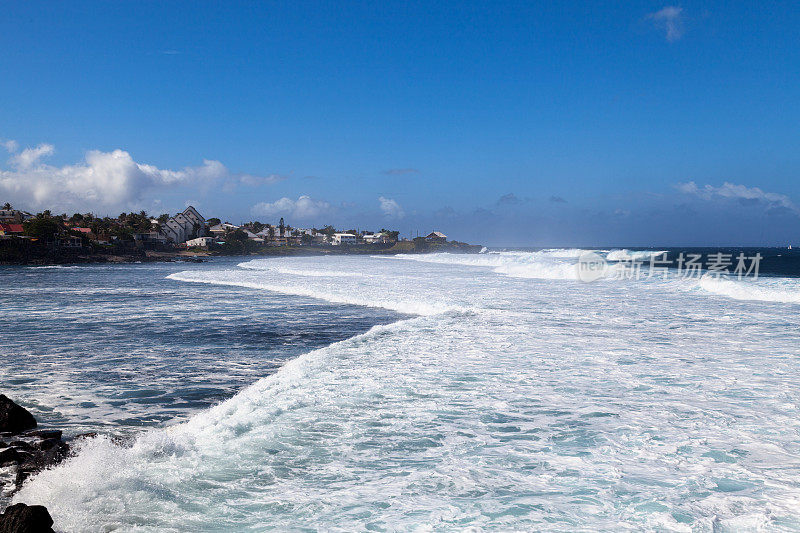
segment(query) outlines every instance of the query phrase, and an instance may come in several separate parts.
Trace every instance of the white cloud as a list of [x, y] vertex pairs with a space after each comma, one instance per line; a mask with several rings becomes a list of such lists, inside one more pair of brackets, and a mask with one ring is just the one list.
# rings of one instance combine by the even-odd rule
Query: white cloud
[[10, 153], [14, 153], [18, 150], [19, 146], [16, 140], [6, 140], [6, 141], [0, 142], [0, 146], [1, 145]]
[[255, 205], [251, 208], [251, 212], [255, 215], [274, 217], [281, 216], [286, 216], [298, 219], [309, 219], [331, 212], [331, 205], [327, 202], [319, 200], [314, 200], [308, 196], [302, 195], [296, 200], [284, 197], [274, 202], [262, 202]]
[[762, 203], [770, 207], [780, 207], [798, 212], [798, 209], [788, 196], [777, 193], [766, 192], [757, 187], [749, 187], [725, 182], [722, 186], [718, 187], [707, 185], [700, 187], [693, 181], [684, 183], [680, 183], [675, 186], [679, 191], [708, 200], [718, 199], [735, 200], [745, 203]]
[[665, 37], [669, 42], [673, 42], [679, 39], [683, 36], [683, 8], [675, 6], [667, 6], [658, 11], [650, 14], [648, 16], [657, 26], [665, 31]]
[[381, 210], [387, 217], [392, 218], [401, 218], [405, 216], [405, 214], [401, 206], [393, 199], [386, 198], [382, 196], [378, 198]]
[[171, 187], [186, 186], [193, 189], [262, 179], [267, 183], [271, 182], [269, 178], [260, 178], [231, 173], [220, 161], [204, 160], [202, 165], [178, 170], [162, 169], [152, 165], [136, 162], [128, 152], [119, 149], [108, 152], [94, 150], [87, 152], [83, 161], [75, 165], [55, 166], [44, 163], [43, 158], [54, 153], [54, 146], [47, 144], [41, 144], [33, 148], [27, 148], [13, 155], [9, 161], [10, 170], [0, 170], [0, 193], [5, 199], [32, 209], [41, 208], [56, 210], [75, 209], [79, 210], [92, 209], [107, 210], [140, 207], [144, 201], [151, 202], [155, 194]]
[[9, 162], [14, 167], [24, 170], [30, 168], [38, 163], [40, 159], [53, 154], [55, 150], [53, 145], [43, 143], [33, 148], [27, 148], [12, 157]]

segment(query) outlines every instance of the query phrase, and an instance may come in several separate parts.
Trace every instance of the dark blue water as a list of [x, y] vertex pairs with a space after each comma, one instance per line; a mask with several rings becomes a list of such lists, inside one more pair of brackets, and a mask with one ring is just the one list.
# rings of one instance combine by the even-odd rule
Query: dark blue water
[[[772, 247], [767, 248], [763, 247], [602, 247], [603, 250], [660, 251], [667, 252], [666, 259], [670, 264], [660, 265], [678, 269], [678, 259], [683, 252], [685, 258], [689, 254], [701, 254], [704, 266], [710, 255], [719, 253], [731, 255], [733, 266], [728, 270], [732, 272], [736, 264], [736, 259], [741, 252], [748, 260], [748, 267], [750, 259], [760, 254], [761, 258], [759, 262], [758, 271], [759, 276], [800, 277], [800, 249], [789, 249], [785, 247], [778, 248]], [[516, 248], [513, 250], [538, 251], [544, 248]], [[505, 251], [510, 249], [496, 248], [492, 251]]]
[[277, 370], [284, 362], [298, 355], [365, 332], [374, 325], [393, 322], [398, 315], [379, 309], [327, 304], [320, 301], [243, 288], [188, 284], [166, 279], [169, 273], [194, 269], [232, 268], [241, 258], [227, 258], [203, 264], [169, 263], [51, 267], [0, 267], [0, 390], [31, 410], [44, 426], [64, 428], [68, 433], [98, 431], [120, 434], [182, 418], [231, 396], [250, 383]]

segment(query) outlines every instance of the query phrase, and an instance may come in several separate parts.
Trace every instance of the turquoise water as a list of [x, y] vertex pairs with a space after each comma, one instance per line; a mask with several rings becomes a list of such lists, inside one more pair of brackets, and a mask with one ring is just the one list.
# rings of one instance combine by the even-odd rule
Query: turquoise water
[[[73, 363], [44, 367], [43, 405], [70, 405], [51, 420], [75, 429], [98, 423], [133, 437], [126, 445], [101, 437], [87, 441], [74, 458], [28, 481], [15, 500], [46, 504], [61, 527], [69, 531], [436, 530], [581, 530], [744, 531], [800, 529], [800, 360], [797, 280], [603, 280], [587, 284], [575, 280], [576, 249], [455, 256], [281, 258], [208, 264], [142, 266], [152, 283], [134, 294], [135, 282], [122, 287], [122, 304], [108, 294], [109, 333], [131, 324], [124, 334], [66, 342], [61, 335], [42, 340], [37, 357], [66, 358]], [[297, 335], [278, 349], [239, 324], [272, 324], [273, 313], [282, 313]], [[320, 322], [303, 315], [306, 308], [330, 317], [333, 337], [296, 348], [306, 327]], [[43, 318], [58, 321], [63, 306], [29, 302], [20, 291], [10, 305], [38, 307]], [[154, 405], [128, 397], [118, 406], [108, 400], [118, 388], [131, 394], [140, 387], [150, 392]], [[77, 358], [76, 353], [118, 355], [95, 379], [95, 360]], [[93, 298], [91, 290], [62, 282], [65, 301]], [[181, 396], [181, 387], [216, 389], [196, 405]], [[242, 330], [239, 343], [201, 334], [221, 323], [227, 335]], [[203, 309], [212, 314], [192, 336], [181, 331]], [[143, 364], [155, 369], [133, 383], [123, 380]], [[175, 417], [165, 421], [146, 418], [173, 408]], [[262, 350], [269, 355], [254, 371], [251, 366]], [[16, 390], [36, 391], [29, 383], [14, 383]], [[83, 394], [94, 404], [82, 409]]]
[[230, 287], [190, 286], [165, 279], [168, 274], [182, 270], [212, 271], [234, 267], [239, 260], [219, 259], [207, 264], [167, 263], [41, 267], [0, 267], [0, 344], [3, 348], [0, 369], [2, 391], [32, 411], [41, 424], [62, 429], [68, 434], [100, 430], [118, 436], [133, 434], [145, 427], [181, 420], [230, 396], [258, 379], [275, 372], [285, 361], [314, 349], [364, 332], [374, 325], [394, 321], [398, 314], [388, 311], [330, 304], [320, 301]]

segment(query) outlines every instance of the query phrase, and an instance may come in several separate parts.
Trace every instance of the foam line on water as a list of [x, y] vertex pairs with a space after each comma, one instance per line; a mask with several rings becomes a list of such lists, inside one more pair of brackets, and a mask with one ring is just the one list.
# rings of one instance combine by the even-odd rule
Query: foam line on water
[[796, 479], [798, 399], [795, 339], [774, 332], [797, 327], [796, 312], [787, 306], [738, 306], [704, 297], [698, 285], [676, 280], [585, 284], [522, 279], [492, 272], [500, 266], [567, 262], [567, 258], [524, 255], [528, 252], [500, 255], [502, 261], [482, 269], [452, 267], [418, 260], [397, 262], [343, 257], [328, 262], [305, 259], [285, 260], [285, 269], [368, 272], [375, 277], [361, 279], [288, 275], [273, 270], [276, 261], [258, 260], [238, 270], [203, 269], [170, 275], [171, 280], [243, 287], [424, 315], [395, 323], [302, 356], [223, 403], [168, 429], [148, 431], [124, 449], [104, 439], [89, 440], [76, 458], [27, 482], [18, 498], [53, 505], [55, 522], [67, 530], [238, 530], [252, 528], [352, 530], [356, 528], [446, 530], [468, 527], [509, 530], [574, 530], [588, 524], [599, 530], [733, 531], [750, 528], [796, 528], [800, 494]]
[[660, 251], [642, 250], [634, 251], [626, 249], [620, 249], [609, 251], [606, 256], [606, 259], [610, 261], [648, 260], [652, 257], [656, 257], [667, 252], [668, 251]]
[[298, 269], [275, 267], [266, 267], [259, 265], [252, 261], [241, 263], [237, 265], [241, 269], [261, 271], [266, 270], [291, 276], [324, 277], [344, 277], [348, 278], [353, 277], [359, 278], [366, 277], [366, 274], [359, 272], [352, 272], [314, 269]]
[[372, 307], [378, 307], [406, 314], [423, 315], [431, 315], [452, 312], [468, 312], [474, 310], [466, 307], [426, 303], [421, 301], [404, 301], [388, 298], [365, 298], [356, 294], [344, 292], [336, 293], [322, 290], [312, 287], [296, 285], [283, 285], [275, 283], [240, 279], [233, 275], [228, 275], [224, 272], [207, 273], [202, 271], [186, 271], [169, 274], [166, 278], [178, 281], [240, 287], [271, 291], [283, 294], [320, 299], [331, 303]]
[[563, 280], [577, 280], [578, 276], [574, 261], [585, 250], [571, 249], [569, 250], [545, 250], [537, 252], [492, 252], [474, 255], [464, 254], [437, 253], [431, 254], [400, 254], [391, 257], [400, 260], [446, 265], [490, 268], [496, 273], [521, 278]]
[[[202, 492], [202, 485], [207, 483], [210, 488], [235, 492], [235, 479], [219, 479], [227, 471], [238, 472], [238, 462], [247, 460], [235, 454], [261, 440], [275, 441], [280, 438], [265, 435], [282, 431], [281, 426], [269, 424], [285, 413], [314, 400], [308, 397], [308, 380], [319, 381], [333, 375], [326, 371], [327, 361], [344, 347], [369, 343], [370, 339], [391, 333], [406, 326], [402, 324], [425, 319], [413, 318], [386, 325], [375, 326], [365, 333], [304, 354], [284, 364], [275, 374], [262, 378], [229, 399], [199, 413], [179, 424], [145, 431], [128, 444], [122, 444], [102, 435], [76, 443], [75, 454], [56, 467], [33, 475], [14, 497], [13, 502], [46, 505], [59, 528], [65, 531], [114, 530], [172, 530], [170, 526], [185, 530], [226, 530], [226, 526], [209, 523], [201, 502], [182, 502], [175, 489], [184, 483], [194, 491]], [[201, 479], [194, 471], [210, 470], [216, 479]], [[249, 453], [263, 453], [257, 448]]]
[[712, 294], [737, 300], [800, 304], [800, 282], [794, 279], [786, 278], [761, 278], [757, 280], [747, 279], [742, 280], [725, 277], [716, 277], [705, 275], [695, 283], [700, 288]]

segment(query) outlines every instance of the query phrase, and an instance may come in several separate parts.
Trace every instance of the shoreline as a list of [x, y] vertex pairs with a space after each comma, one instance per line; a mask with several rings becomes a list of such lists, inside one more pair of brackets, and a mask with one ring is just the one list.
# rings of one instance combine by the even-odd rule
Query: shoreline
[[[43, 471], [57, 467], [79, 452], [78, 446], [82, 441], [104, 435], [99, 428], [86, 432], [70, 434], [63, 429], [49, 428], [42, 429], [38, 421], [28, 410], [6, 396], [0, 390], [0, 420], [3, 407], [9, 406], [16, 418], [26, 419], [25, 423], [12, 428], [0, 426], [0, 472], [6, 475], [0, 477], [0, 533], [5, 532], [4, 528], [29, 527], [31, 531], [53, 532], [60, 531], [47, 506], [36, 503], [14, 503], [14, 498], [28, 479]], [[279, 374], [285, 366], [316, 351], [365, 335], [379, 327], [395, 324], [414, 317], [403, 316], [401, 312], [391, 311], [398, 314], [395, 320], [386, 324], [375, 323], [366, 330], [298, 354], [284, 361], [274, 372], [257, 378], [230, 396], [196, 412], [203, 412], [231, 399], [261, 380]], [[169, 422], [154, 426], [141, 428], [137, 435], [120, 437], [105, 433], [118, 446], [125, 446], [142, 433], [155, 429], [169, 427]], [[301, 254], [249, 254], [249, 256], [276, 255], [314, 256], [327, 255], [368, 255], [364, 253], [349, 253], [344, 251], [336, 254], [321, 253]], [[182, 258], [201, 257], [237, 257], [232, 254], [207, 255], [190, 252], [174, 254]], [[170, 261], [166, 255], [147, 262]], [[386, 255], [395, 255], [403, 252], [394, 252]]]
[[152, 262], [203, 262], [206, 258], [239, 256], [246, 257], [303, 257], [353, 255], [387, 255], [410, 254], [441, 253], [478, 254], [483, 246], [463, 243], [431, 244], [424, 246], [418, 246], [411, 242], [400, 242], [390, 247], [354, 246], [283, 246], [267, 247], [248, 253], [226, 253], [218, 251], [190, 250], [161, 251], [153, 250], [138, 250], [129, 252], [107, 253], [83, 253], [79, 251], [46, 250], [45, 253], [9, 259], [0, 257], [0, 266], [45, 266], [87, 264], [124, 264]]

